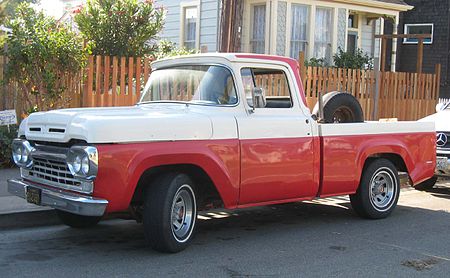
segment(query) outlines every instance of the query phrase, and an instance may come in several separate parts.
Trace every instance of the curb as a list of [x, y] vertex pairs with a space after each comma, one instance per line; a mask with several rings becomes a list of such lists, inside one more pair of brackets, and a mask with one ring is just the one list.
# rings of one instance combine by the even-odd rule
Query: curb
[[55, 211], [52, 208], [47, 210], [28, 211], [8, 213], [0, 214], [0, 229], [13, 229], [35, 227], [44, 226], [48, 226], [61, 224], [61, 222], [58, 218]]

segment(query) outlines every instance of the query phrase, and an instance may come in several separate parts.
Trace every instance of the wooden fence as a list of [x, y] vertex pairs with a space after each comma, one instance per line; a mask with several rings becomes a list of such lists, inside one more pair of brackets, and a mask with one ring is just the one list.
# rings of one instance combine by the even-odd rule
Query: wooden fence
[[[381, 118], [397, 118], [401, 120], [416, 120], [430, 114], [434, 113], [439, 94], [440, 66], [436, 65], [436, 72], [433, 74], [389, 72], [378, 72], [371, 70], [364, 70], [312, 67], [305, 67], [301, 65], [300, 72], [303, 82], [308, 106], [311, 110], [316, 103], [320, 93], [324, 94], [331, 91], [341, 91], [350, 93], [358, 99], [362, 106], [366, 120], [377, 120]], [[69, 107], [122, 106], [133, 105], [139, 100], [141, 90], [151, 74], [150, 62], [149, 58], [96, 56], [90, 56], [84, 74], [83, 82], [74, 83], [73, 80], [67, 79], [67, 89], [63, 94], [64, 103]], [[24, 112], [21, 105], [21, 99], [18, 95], [18, 87], [14, 84], [5, 84], [1, 82], [0, 110], [16, 108], [20, 115]], [[267, 83], [273, 84], [267, 94], [281, 96], [285, 94], [279, 90], [284, 90], [279, 75], [268, 77]], [[4, 58], [0, 56], [0, 80], [3, 80]], [[189, 91], [187, 84], [183, 90]]]
[[150, 64], [151, 60], [148, 58], [124, 57], [96, 56], [89, 56], [87, 65], [85, 80], [83, 86], [83, 92], [78, 106], [82, 107], [109, 106], [121, 106], [134, 105], [139, 100], [141, 92], [150, 75], [151, 71]]

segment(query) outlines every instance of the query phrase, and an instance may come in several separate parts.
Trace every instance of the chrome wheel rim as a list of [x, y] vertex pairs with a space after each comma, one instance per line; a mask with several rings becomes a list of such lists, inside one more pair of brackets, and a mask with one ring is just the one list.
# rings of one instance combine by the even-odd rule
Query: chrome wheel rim
[[177, 191], [174, 197], [172, 202], [171, 215], [171, 225], [172, 233], [175, 239], [179, 242], [184, 242], [188, 240], [192, 232], [195, 223], [196, 209], [195, 195], [192, 189], [189, 185], [185, 184], [180, 187]]
[[370, 191], [369, 189], [370, 199], [371, 203], [376, 210], [383, 212], [389, 210], [394, 202], [396, 195], [397, 180], [393, 172], [388, 168], [380, 168], [372, 177], [370, 183]]

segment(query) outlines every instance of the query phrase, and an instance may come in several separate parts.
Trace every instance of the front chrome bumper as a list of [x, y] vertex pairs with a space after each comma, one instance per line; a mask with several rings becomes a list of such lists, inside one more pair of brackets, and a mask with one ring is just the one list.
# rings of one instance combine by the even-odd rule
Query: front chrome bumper
[[29, 186], [41, 190], [41, 206], [49, 206], [56, 209], [61, 210], [75, 214], [87, 216], [102, 216], [105, 212], [108, 202], [107, 200], [95, 198], [75, 193], [70, 193], [59, 190], [55, 190], [40, 186], [36, 184], [25, 181], [21, 179], [10, 179], [8, 182], [8, 192], [16, 196], [26, 199], [26, 191]]

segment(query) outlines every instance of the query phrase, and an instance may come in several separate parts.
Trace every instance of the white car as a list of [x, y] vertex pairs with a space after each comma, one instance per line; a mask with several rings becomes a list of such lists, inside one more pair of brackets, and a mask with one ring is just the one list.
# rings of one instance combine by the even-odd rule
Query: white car
[[425, 122], [434, 122], [436, 130], [436, 151], [437, 155], [435, 175], [433, 178], [426, 181], [415, 187], [417, 188], [424, 189], [428, 189], [432, 188], [435, 184], [438, 177], [446, 178], [450, 178], [450, 110], [450, 102], [445, 103], [440, 103], [436, 105], [436, 109], [437, 113], [431, 115], [419, 120]]

